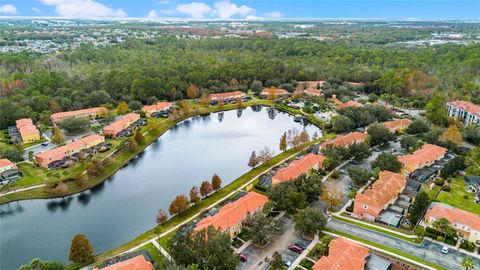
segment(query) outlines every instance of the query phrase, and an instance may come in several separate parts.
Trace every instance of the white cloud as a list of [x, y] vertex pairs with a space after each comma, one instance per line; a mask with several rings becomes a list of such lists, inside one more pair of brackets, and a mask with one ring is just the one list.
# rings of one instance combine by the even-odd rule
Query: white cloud
[[162, 0], [164, 1], [159, 1], [158, 4], [161, 5], [168, 5], [172, 3], [171, 1], [167, 0]]
[[283, 17], [283, 13], [282, 13], [278, 11], [272, 11], [267, 13], [266, 12], [265, 16], [271, 18], [279, 18]]
[[211, 10], [210, 6], [202, 2], [192, 2], [188, 4], [181, 4], [176, 7], [177, 11], [189, 15], [193, 18], [197, 19], [201, 19], [205, 17]]
[[63, 17], [85, 18], [106, 17], [125, 17], [126, 13], [121, 9], [115, 9], [110, 8], [103, 4], [92, 0], [41, 0], [41, 2], [47, 5], [55, 6], [55, 10], [57, 14]]
[[232, 17], [233, 16], [239, 16], [244, 17], [249, 15], [253, 15], [255, 13], [254, 9], [250, 7], [245, 5], [237, 6], [237, 5], [230, 2], [230, 1], [226, 0], [226, 1], [217, 2], [214, 4], [215, 10], [214, 8], [213, 14], [223, 19], [228, 19]]
[[17, 13], [17, 9], [14, 5], [10, 4], [4, 4], [6, 5], [1, 5], [0, 8], [0, 13], [11, 14], [15, 14]]
[[155, 10], [150, 10], [147, 15], [148, 18], [157, 18], [157, 11]]
[[40, 14], [41, 12], [42, 11], [38, 8], [33, 7], [33, 8], [30, 9], [36, 14]]

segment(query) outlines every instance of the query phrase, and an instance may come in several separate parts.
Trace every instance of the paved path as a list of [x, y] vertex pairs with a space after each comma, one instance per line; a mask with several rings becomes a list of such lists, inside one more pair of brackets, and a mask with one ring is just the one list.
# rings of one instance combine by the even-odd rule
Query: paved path
[[155, 239], [152, 239], [151, 242], [162, 254], [162, 255], [170, 261], [172, 261], [172, 258], [168, 252], [160, 245], [158, 243]]
[[[425, 239], [422, 244], [415, 244], [393, 237], [380, 233], [360, 227], [333, 219], [330, 219], [326, 227], [328, 228], [336, 230], [389, 247], [425, 260], [440, 265], [449, 269], [461, 269], [461, 261], [466, 255], [451, 248], [448, 254], [442, 254], [441, 251], [442, 245]], [[480, 259], [472, 257], [475, 261], [475, 269], [480, 269]]]
[[41, 188], [39, 187], [43, 187], [46, 185], [44, 184], [39, 184], [41, 185], [37, 185], [23, 188], [14, 190], [12, 191], [5, 192], [0, 194], [0, 197], [15, 193], [25, 191], [32, 189]]
[[336, 171], [337, 171], [350, 162], [353, 159], [350, 159], [345, 161], [339, 165], [334, 169], [330, 171], [327, 175], [322, 178], [322, 183], [328, 180], [329, 177]]

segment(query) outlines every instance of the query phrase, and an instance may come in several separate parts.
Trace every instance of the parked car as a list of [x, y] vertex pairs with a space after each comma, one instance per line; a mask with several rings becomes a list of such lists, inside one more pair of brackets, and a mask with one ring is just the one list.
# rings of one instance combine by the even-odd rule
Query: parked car
[[447, 246], [443, 246], [441, 250], [441, 253], [446, 254], [449, 252], [449, 248]]
[[294, 246], [297, 246], [303, 249], [304, 250], [306, 249], [308, 245], [304, 243], [299, 240], [297, 240], [296, 242], [295, 240]]
[[290, 267], [292, 263], [290, 262], [292, 261], [290, 261], [284, 257], [282, 257], [282, 261], [285, 266]]
[[45, 142], [40, 144], [43, 146], [48, 146], [49, 143], [47, 142]]
[[297, 246], [293, 245], [289, 247], [290, 250], [300, 254], [301, 253], [303, 252], [303, 249]]
[[239, 254], [240, 260], [242, 262], [247, 262], [248, 258], [247, 256], [243, 254]]

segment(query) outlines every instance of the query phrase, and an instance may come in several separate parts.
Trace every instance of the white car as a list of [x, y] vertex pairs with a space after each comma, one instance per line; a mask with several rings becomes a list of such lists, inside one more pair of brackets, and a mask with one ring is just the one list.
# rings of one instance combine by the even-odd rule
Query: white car
[[443, 246], [441, 250], [441, 253], [446, 254], [449, 252], [449, 248], [447, 246]]

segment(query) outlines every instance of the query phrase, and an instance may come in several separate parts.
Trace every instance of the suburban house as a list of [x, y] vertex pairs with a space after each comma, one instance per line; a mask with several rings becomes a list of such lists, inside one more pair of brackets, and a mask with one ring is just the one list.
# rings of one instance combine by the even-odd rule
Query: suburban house
[[405, 118], [403, 119], [399, 119], [385, 122], [381, 123], [386, 127], [388, 128], [391, 133], [397, 133], [395, 132], [402, 133], [406, 130], [406, 129], [412, 122], [412, 120]]
[[447, 149], [436, 145], [430, 144], [425, 144], [419, 149], [413, 153], [403, 156], [398, 156], [397, 159], [401, 162], [403, 167], [401, 171], [405, 174], [410, 174], [416, 170], [432, 164], [436, 161], [441, 159], [446, 155]]
[[155, 268], [153, 264], [142, 255], [139, 255], [132, 258], [112, 264], [108, 266], [100, 268], [95, 268], [95, 270], [101, 269], [104, 270], [154, 270]]
[[450, 117], [459, 118], [463, 120], [466, 125], [473, 124], [480, 125], [480, 106], [467, 101], [462, 101], [458, 100], [458, 101], [447, 102], [448, 116]]
[[325, 157], [321, 155], [317, 155], [312, 153], [309, 153], [303, 157], [290, 163], [288, 166], [277, 171], [277, 172], [272, 178], [272, 185], [279, 184], [277, 183], [289, 181], [297, 178], [302, 174], [309, 174], [311, 169], [317, 170], [322, 167]]
[[332, 145], [334, 147], [346, 147], [355, 144], [363, 143], [367, 136], [367, 135], [361, 132], [352, 132], [347, 134], [338, 136], [334, 138], [330, 139], [326, 141], [320, 145], [320, 149], [327, 147], [328, 145]]
[[99, 144], [105, 141], [103, 136], [97, 135], [98, 134], [93, 134], [78, 140], [56, 148], [36, 154], [35, 157], [36, 164], [42, 167], [48, 168], [48, 165], [55, 161], [61, 160], [72, 155], [81, 151], [82, 150], [90, 148]]
[[67, 119], [78, 117], [88, 117], [92, 119], [106, 115], [108, 112], [107, 108], [101, 107], [96, 107], [92, 108], [84, 109], [79, 110], [55, 113], [50, 116], [51, 122], [54, 124], [63, 121]]
[[304, 93], [311, 96], [320, 96], [324, 93], [321, 90], [321, 88], [325, 82], [326, 81], [302, 81], [297, 83], [303, 87], [303, 93]]
[[260, 97], [264, 98], [268, 98], [272, 95], [276, 98], [285, 97], [290, 95], [290, 94], [287, 90], [283, 89], [275, 88], [264, 88], [261, 92]]
[[388, 171], [380, 171], [378, 180], [373, 183], [371, 187], [367, 189], [362, 193], [358, 193], [355, 198], [354, 203], [353, 216], [371, 221], [374, 221], [379, 218], [382, 211], [387, 209], [388, 205], [393, 204], [405, 188], [407, 182], [407, 178], [405, 175]]
[[147, 105], [143, 106], [142, 111], [144, 111], [147, 117], [152, 117], [152, 113], [153, 115], [157, 113], [164, 112], [168, 111], [174, 105], [170, 102], [158, 102], [152, 105]]
[[338, 237], [329, 242], [329, 247], [328, 256], [323, 256], [313, 265], [312, 270], [363, 270], [365, 267], [367, 259], [369, 255], [369, 249], [365, 247], [355, 243], [342, 237]]
[[108, 136], [112, 138], [116, 138], [118, 134], [122, 131], [126, 129], [135, 122], [140, 119], [140, 114], [133, 113], [129, 113], [124, 116], [120, 119], [109, 125], [103, 128], [103, 132], [104, 136]]
[[0, 159], [0, 184], [4, 184], [9, 182], [10, 181], [15, 180], [21, 177], [22, 177], [22, 175], [15, 164], [9, 160], [7, 159]]
[[334, 104], [334, 106], [338, 109], [350, 107], [362, 107], [364, 106], [360, 103], [356, 101], [352, 100], [350, 100], [346, 102], [345, 103], [339, 100], [336, 96], [337, 95], [332, 95], [332, 98], [330, 99]]
[[33, 123], [32, 119], [28, 118], [24, 118], [22, 119], [16, 120], [16, 127], [23, 143], [29, 143], [33, 142], [38, 141], [42, 138], [40, 136], [40, 132], [37, 128]]
[[455, 229], [460, 235], [469, 241], [480, 245], [480, 216], [473, 213], [456, 208], [447, 204], [436, 202], [432, 202], [424, 217], [424, 225], [431, 227], [434, 222], [442, 218], [446, 218], [452, 225], [453, 229]]
[[248, 192], [247, 194], [238, 199], [223, 206], [213, 215], [206, 217], [196, 224], [195, 230], [198, 231], [206, 228], [212, 226], [228, 234], [233, 238], [240, 232], [245, 222], [249, 216], [260, 211], [265, 204], [269, 201], [267, 197], [255, 192]]
[[240, 91], [233, 91], [231, 92], [219, 93], [211, 94], [209, 95], [209, 99], [212, 101], [223, 101], [231, 99], [235, 99], [244, 97], [246, 95], [244, 92]]

